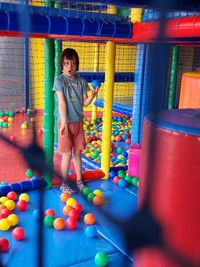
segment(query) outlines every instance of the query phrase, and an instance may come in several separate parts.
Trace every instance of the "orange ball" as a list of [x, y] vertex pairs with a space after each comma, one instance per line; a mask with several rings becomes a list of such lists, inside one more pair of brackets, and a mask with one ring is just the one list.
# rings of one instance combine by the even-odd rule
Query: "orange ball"
[[74, 209], [73, 208], [72, 206], [67, 206], [67, 205], [63, 207], [63, 214], [66, 216], [68, 216], [70, 210]]
[[97, 206], [100, 206], [104, 204], [104, 198], [101, 196], [95, 196], [93, 199], [93, 204]]
[[70, 194], [66, 192], [63, 192], [60, 196], [60, 200], [63, 202], [65, 202], [70, 198]]
[[87, 225], [91, 225], [95, 223], [96, 220], [94, 215], [91, 213], [87, 213], [84, 217], [84, 221]]
[[62, 230], [65, 226], [65, 222], [63, 218], [59, 217], [55, 219], [53, 223], [54, 228], [57, 230]]

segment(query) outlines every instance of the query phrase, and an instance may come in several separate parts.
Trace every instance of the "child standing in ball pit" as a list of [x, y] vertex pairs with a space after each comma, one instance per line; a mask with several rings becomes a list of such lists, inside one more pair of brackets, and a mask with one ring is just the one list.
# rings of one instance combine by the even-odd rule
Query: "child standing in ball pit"
[[[58, 151], [62, 153], [61, 168], [61, 173], [64, 180], [60, 187], [61, 192], [67, 192], [70, 194], [75, 194], [78, 190], [82, 191], [85, 186], [82, 180], [82, 165], [81, 152], [85, 147], [85, 141], [83, 125], [83, 107], [87, 106], [91, 103], [100, 88], [98, 87], [90, 89], [87, 82], [76, 74], [79, 69], [79, 57], [77, 51], [71, 48], [67, 48], [62, 51], [60, 58], [60, 70], [62, 73], [55, 79], [53, 91], [56, 91], [58, 98], [58, 111], [57, 115], [58, 127]], [[74, 163], [77, 179], [76, 186], [68, 180], [68, 172], [72, 154], [74, 159]], [[91, 92], [89, 96], [87, 94], [90, 90]]]

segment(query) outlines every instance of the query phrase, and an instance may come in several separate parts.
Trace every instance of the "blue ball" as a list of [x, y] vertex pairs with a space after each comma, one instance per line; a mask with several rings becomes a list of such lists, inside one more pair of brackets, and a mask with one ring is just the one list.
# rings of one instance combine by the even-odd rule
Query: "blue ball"
[[35, 209], [32, 214], [33, 214], [33, 216], [37, 221], [41, 221], [43, 218], [42, 210], [41, 212], [39, 209]]
[[118, 186], [123, 188], [127, 186], [127, 184], [125, 180], [123, 179], [119, 179], [118, 184]]
[[95, 90], [96, 87], [100, 87], [101, 85], [101, 83], [97, 80], [93, 80], [91, 83], [92, 86]]
[[92, 238], [96, 237], [97, 233], [97, 230], [95, 226], [91, 225], [92, 226], [88, 226], [85, 230], [85, 233], [87, 237]]

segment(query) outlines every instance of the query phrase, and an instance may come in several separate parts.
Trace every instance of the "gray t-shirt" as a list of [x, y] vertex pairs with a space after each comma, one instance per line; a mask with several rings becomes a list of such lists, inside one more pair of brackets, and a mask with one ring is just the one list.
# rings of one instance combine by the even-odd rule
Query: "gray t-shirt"
[[[76, 75], [75, 77], [69, 77], [62, 73], [62, 74], [57, 77], [54, 82], [54, 85], [53, 90], [55, 91], [59, 91], [64, 93], [66, 99], [67, 105], [68, 122], [81, 122], [83, 119], [83, 94], [87, 93], [90, 89], [86, 80]], [[57, 110], [57, 121], [61, 123], [61, 119], [60, 114], [58, 108]]]

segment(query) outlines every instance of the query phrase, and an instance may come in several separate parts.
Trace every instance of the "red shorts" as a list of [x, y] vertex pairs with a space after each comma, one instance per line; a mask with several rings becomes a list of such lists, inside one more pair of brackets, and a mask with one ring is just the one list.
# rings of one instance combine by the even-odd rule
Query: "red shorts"
[[58, 124], [58, 151], [63, 153], [64, 152], [71, 152], [73, 147], [76, 150], [81, 150], [85, 149], [85, 138], [84, 134], [83, 123], [81, 122], [76, 122], [72, 123], [68, 123], [68, 135], [66, 136], [61, 136], [60, 133], [60, 124]]

